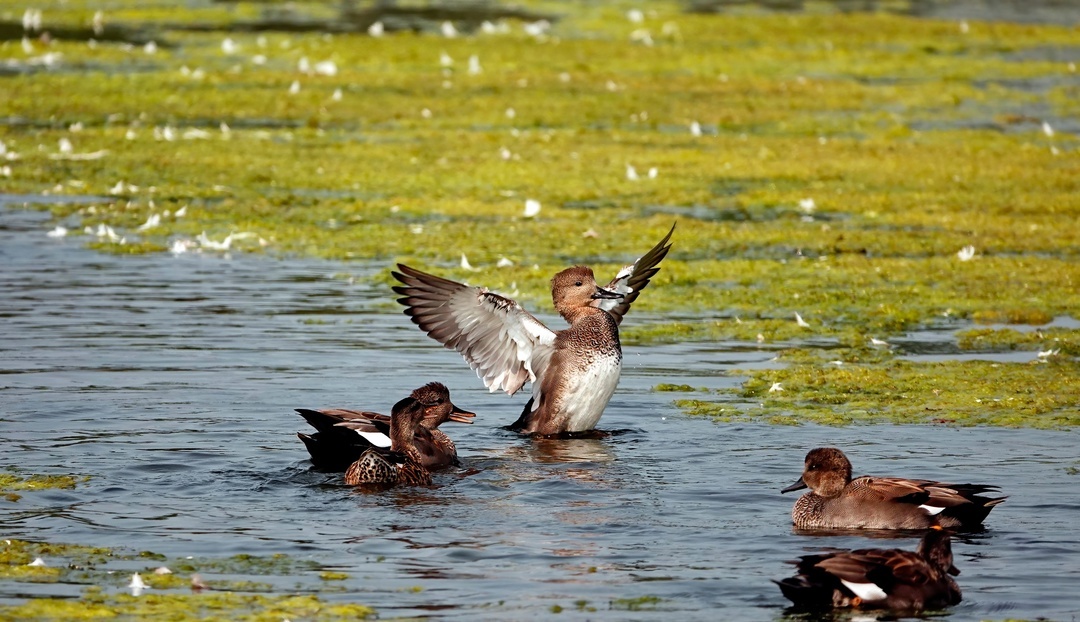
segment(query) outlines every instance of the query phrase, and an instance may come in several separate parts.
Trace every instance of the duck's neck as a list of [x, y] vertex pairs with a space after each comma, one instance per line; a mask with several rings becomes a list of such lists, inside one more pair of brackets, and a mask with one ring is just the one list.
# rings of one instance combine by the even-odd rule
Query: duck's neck
[[600, 313], [605, 315], [607, 312], [600, 309], [589, 306], [557, 306], [556, 309], [565, 320], [572, 325], [584, 318]]
[[391, 447], [392, 451], [401, 452], [406, 452], [413, 447], [413, 437], [416, 431], [417, 423], [405, 411], [396, 415], [392, 418], [390, 432]]

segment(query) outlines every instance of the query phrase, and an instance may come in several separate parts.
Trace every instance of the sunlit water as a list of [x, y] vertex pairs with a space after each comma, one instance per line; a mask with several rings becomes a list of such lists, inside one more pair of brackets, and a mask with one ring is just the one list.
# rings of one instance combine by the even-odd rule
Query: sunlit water
[[[1046, 617], [1071, 620], [1080, 609], [1080, 545], [1077, 541], [1077, 433], [926, 426], [779, 427], [763, 424], [726, 424], [685, 417], [655, 385], [666, 382], [713, 388], [738, 386], [728, 369], [768, 364], [774, 353], [737, 343], [627, 347], [623, 379], [600, 425], [621, 432], [604, 440], [534, 442], [500, 429], [514, 420], [526, 398], [489, 394], [460, 358], [424, 336], [394, 307], [388, 287], [349, 282], [386, 266], [215, 255], [113, 257], [84, 249], [80, 238], [49, 239], [44, 215], [0, 209], [0, 427], [5, 447], [1, 465], [30, 473], [91, 475], [75, 489], [27, 494], [18, 502], [0, 500], [0, 536], [153, 551], [174, 559], [283, 554], [349, 574], [330, 588], [308, 567], [292, 576], [247, 578], [272, 584], [279, 593], [305, 592], [375, 606], [383, 617], [427, 615], [440, 619], [494, 620], [554, 617], [585, 619], [710, 619], [773, 620], [784, 616], [787, 603], [770, 580], [790, 573], [784, 560], [825, 547], [915, 546], [915, 539], [873, 540], [858, 535], [808, 536], [792, 533], [788, 513], [794, 498], [778, 491], [798, 477], [806, 450], [824, 444], [842, 446], [862, 472], [998, 483], [1010, 499], [991, 513], [987, 530], [954, 543], [964, 601], [948, 614], [954, 620]], [[312, 471], [295, 432], [306, 429], [293, 407], [350, 406], [381, 410], [430, 379], [447, 383], [457, 404], [478, 413], [476, 426], [447, 425], [467, 469], [436, 475], [436, 487], [363, 494], [341, 485], [340, 476]], [[0, 582], [0, 603], [35, 595], [77, 596], [87, 586]], [[147, 567], [135, 561], [112, 566], [123, 573]], [[628, 604], [642, 596], [656, 597], [631, 612]], [[626, 321], [649, 321], [648, 315], [631, 313]], [[120, 578], [106, 590], [124, 591]]]

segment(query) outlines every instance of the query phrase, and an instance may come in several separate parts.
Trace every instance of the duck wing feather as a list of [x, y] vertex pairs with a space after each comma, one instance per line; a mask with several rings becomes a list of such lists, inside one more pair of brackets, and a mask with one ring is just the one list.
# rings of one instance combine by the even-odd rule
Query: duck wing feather
[[608, 312], [615, 320], [616, 324], [620, 324], [624, 315], [628, 312], [632, 304], [659, 270], [658, 265], [667, 254], [671, 247], [670, 240], [675, 228], [674, 223], [666, 236], [648, 252], [632, 264], [621, 269], [617, 275], [604, 289], [621, 294], [622, 298], [604, 299], [594, 300], [593, 305]]
[[458, 351], [490, 391], [502, 390], [511, 395], [521, 389], [527, 381], [534, 381], [547, 365], [554, 347], [555, 333], [526, 311], [516, 301], [490, 292], [483, 288], [470, 286], [426, 273], [399, 263], [398, 270], [391, 274], [404, 285], [393, 287], [394, 291], [403, 296], [397, 300], [406, 307], [405, 314], [431, 337], [448, 348]]

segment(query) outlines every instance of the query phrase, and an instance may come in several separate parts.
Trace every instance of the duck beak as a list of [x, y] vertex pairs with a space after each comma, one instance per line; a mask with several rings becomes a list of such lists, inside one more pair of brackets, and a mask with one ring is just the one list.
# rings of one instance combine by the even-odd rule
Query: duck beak
[[593, 299], [620, 299], [624, 297], [624, 295], [619, 293], [608, 290], [598, 286], [596, 292], [593, 293], [591, 297]]
[[781, 494], [807, 488], [807, 486], [801, 476], [796, 482], [789, 486], [781, 490]]
[[447, 420], [462, 423], [471, 424], [473, 423], [472, 419], [476, 416], [475, 413], [463, 410], [455, 406], [449, 416]]

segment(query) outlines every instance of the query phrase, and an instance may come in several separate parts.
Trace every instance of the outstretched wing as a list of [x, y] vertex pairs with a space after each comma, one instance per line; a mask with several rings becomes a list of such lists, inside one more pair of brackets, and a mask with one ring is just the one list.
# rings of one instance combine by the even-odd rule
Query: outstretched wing
[[394, 291], [403, 296], [397, 300], [406, 307], [405, 314], [430, 336], [448, 348], [458, 351], [491, 391], [501, 390], [512, 395], [528, 381], [533, 381], [549, 359], [556, 335], [513, 300], [489, 292], [485, 289], [470, 286], [423, 272], [399, 263], [399, 271], [391, 274], [404, 285], [393, 287]]
[[675, 224], [660, 242], [633, 264], [622, 268], [617, 275], [604, 289], [622, 294], [622, 298], [610, 299], [597, 299], [593, 304], [612, 315], [618, 325], [640, 293], [648, 284], [650, 280], [659, 270], [658, 265], [667, 254], [671, 247], [669, 241], [675, 228]]

